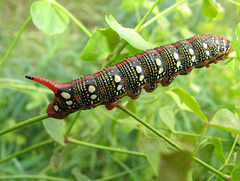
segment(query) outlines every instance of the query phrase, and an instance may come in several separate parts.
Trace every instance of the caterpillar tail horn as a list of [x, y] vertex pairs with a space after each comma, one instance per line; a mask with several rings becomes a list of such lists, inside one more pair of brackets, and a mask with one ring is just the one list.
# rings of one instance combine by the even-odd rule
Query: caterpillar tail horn
[[51, 80], [36, 76], [25, 76], [25, 78], [35, 81], [43, 85], [44, 85], [50, 89], [55, 93], [53, 94], [57, 94], [57, 90], [58, 91], [60, 87], [59, 84], [56, 83], [52, 81]]
[[59, 90], [62, 86], [61, 84], [58, 84], [48, 79], [43, 78], [36, 76], [25, 76], [25, 78], [35, 81], [43, 85], [44, 85], [50, 89], [54, 92], [55, 96], [53, 100], [48, 106], [47, 111], [46, 111], [49, 117], [53, 117], [57, 119], [62, 119], [67, 118], [67, 117], [71, 112], [75, 112], [73, 111], [69, 111], [65, 110], [63, 106], [61, 101], [57, 95]]

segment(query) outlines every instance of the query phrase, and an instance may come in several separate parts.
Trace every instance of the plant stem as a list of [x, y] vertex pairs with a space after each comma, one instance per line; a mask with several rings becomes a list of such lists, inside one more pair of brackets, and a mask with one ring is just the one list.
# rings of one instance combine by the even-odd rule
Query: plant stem
[[67, 138], [67, 142], [70, 143], [72, 143], [80, 145], [89, 147], [97, 149], [101, 149], [102, 150], [115, 152], [131, 155], [145, 157], [147, 156], [143, 153], [132, 151], [125, 150], [121, 149], [115, 148], [104, 146], [102, 146], [86, 142], [76, 140], [72, 138]]
[[196, 157], [193, 157], [195, 162], [199, 163], [201, 165], [214, 173], [219, 176], [227, 180], [230, 180], [231, 178], [231, 176], [229, 175], [227, 175], [214, 168], [201, 160]]
[[53, 143], [53, 140], [48, 140], [44, 141], [29, 147], [18, 152], [8, 156], [9, 157], [3, 158], [1, 161], [0, 159], [0, 164], [1, 164], [9, 160], [22, 154], [35, 149], [39, 147], [47, 145]]
[[92, 35], [83, 24], [79, 21], [78, 20], [75, 16], [74, 16], [66, 9], [60, 4], [58, 2], [51, 0], [52, 1], [48, 1], [50, 2], [65, 13], [68, 17], [78, 25], [80, 29], [82, 29], [83, 32], [90, 37], [92, 36]]
[[208, 122], [204, 122], [204, 127], [199, 141], [194, 151], [193, 155], [197, 155], [196, 154], [199, 149], [203, 139], [204, 139], [206, 133], [208, 129], [208, 125], [209, 127]]
[[136, 32], [141, 32], [139, 31], [141, 27], [146, 20], [147, 18], [151, 13], [155, 7], [160, 1], [161, 0], [156, 0], [154, 3], [144, 16], [138, 24], [134, 29]]
[[4, 63], [9, 56], [15, 46], [19, 39], [22, 33], [25, 29], [27, 25], [28, 25], [32, 18], [33, 17], [29, 16], [23, 25], [19, 32], [17, 36], [14, 40], [4, 56], [0, 62], [0, 66]]
[[7, 133], [17, 129], [33, 123], [39, 121], [43, 120], [44, 119], [48, 118], [48, 115], [46, 114], [42, 114], [44, 115], [37, 116], [21, 122], [11, 127], [4, 129], [0, 131], [0, 136]]
[[[161, 133], [153, 127], [147, 123], [143, 121], [143, 120], [133, 113], [124, 107], [119, 103], [118, 105], [117, 103], [117, 107], [135, 119], [150, 130], [161, 138], [176, 149], [179, 150], [184, 150], [174, 142], [168, 138], [163, 134]], [[213, 167], [209, 165], [201, 160], [194, 156], [193, 158], [195, 162], [199, 163], [201, 165], [214, 173], [219, 176], [225, 179], [230, 179], [231, 177], [231, 176], [224, 174], [219, 171]]]
[[81, 110], [77, 112], [76, 116], [72, 121], [67, 129], [66, 133], [65, 134], [66, 137], [70, 132], [72, 129], [72, 128], [76, 122], [78, 117], [79, 117], [79, 116], [81, 112]]
[[161, 138], [163, 139], [172, 146], [176, 149], [179, 150], [184, 150], [181, 147], [167, 137], [156, 129], [147, 123], [143, 121], [143, 120], [133, 113], [127, 109], [119, 103], [118, 105], [117, 103], [117, 107], [135, 119], [150, 130]]
[[9, 175], [7, 176], [0, 176], [0, 180], [7, 179], [13, 180], [14, 179], [30, 179], [45, 180], [61, 181], [73, 181], [73, 179], [66, 178], [62, 178], [50, 176], [42, 175]]
[[157, 15], [147, 22], [140, 27], [139, 32], [141, 31], [148, 26], [158, 19], [160, 17], [168, 13], [175, 8], [186, 1], [188, 0], [183, 0], [181, 1], [177, 3], [176, 3], [170, 7], [166, 9]]

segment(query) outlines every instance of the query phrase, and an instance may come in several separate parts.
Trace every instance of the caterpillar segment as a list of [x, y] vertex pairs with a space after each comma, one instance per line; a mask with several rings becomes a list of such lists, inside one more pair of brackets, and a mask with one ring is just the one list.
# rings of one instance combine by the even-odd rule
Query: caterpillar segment
[[159, 85], [166, 86], [170, 85], [178, 75], [185, 75], [191, 72], [193, 68], [209, 67], [211, 63], [216, 63], [229, 54], [231, 47], [230, 41], [221, 36], [213, 35], [198, 35], [182, 41], [179, 41], [170, 45], [163, 46], [148, 50], [134, 56], [128, 58], [120, 62], [113, 66], [107, 68], [92, 75], [88, 75], [64, 84], [59, 84], [47, 79], [35, 76], [25, 76], [27, 78], [40, 83], [51, 89], [55, 95], [52, 102], [48, 105], [47, 112], [48, 116], [58, 119], [63, 119], [73, 112], [80, 110], [90, 109], [102, 104], [109, 110], [112, 110], [117, 104], [123, 96], [127, 95], [132, 99], [137, 99], [140, 95], [143, 88], [148, 92], [153, 92]]

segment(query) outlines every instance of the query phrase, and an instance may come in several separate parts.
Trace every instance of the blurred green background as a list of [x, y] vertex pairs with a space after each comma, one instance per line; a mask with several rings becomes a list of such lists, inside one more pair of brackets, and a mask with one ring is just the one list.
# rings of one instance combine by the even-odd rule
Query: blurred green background
[[[92, 62], [81, 61], [80, 55], [87, 43], [89, 37], [81, 31], [77, 25], [71, 22], [66, 31], [61, 35], [48, 36], [35, 27], [31, 22], [24, 31], [9, 57], [0, 68], [0, 130], [45, 112], [46, 108], [53, 96], [37, 89], [33, 91], [26, 87], [31, 86], [44, 87], [24, 78], [25, 75], [34, 75], [44, 77], [60, 83], [70, 81], [83, 75], [92, 74], [101, 69], [103, 60]], [[224, 62], [220, 61], [217, 65], [212, 65], [208, 68], [196, 69], [186, 76], [178, 76], [174, 82], [168, 87], [160, 87], [153, 93], [149, 94], [144, 91], [138, 100], [128, 102], [131, 98], [125, 97], [122, 101], [124, 105], [129, 104], [132, 110], [136, 109], [136, 114], [160, 130], [166, 128], [159, 112], [166, 106], [174, 112], [174, 118], [176, 122], [176, 130], [201, 134], [203, 124], [198, 117], [189, 111], [180, 109], [173, 98], [173, 94], [169, 90], [175, 87], [183, 88], [196, 98], [205, 114], [209, 119], [221, 108], [227, 108], [234, 112], [235, 105], [240, 99], [240, 79], [239, 62], [232, 61], [236, 66], [232, 69], [225, 65], [229, 58]], [[0, 175], [8, 175], [20, 173], [31, 174], [48, 174], [67, 178], [74, 170], [96, 179], [126, 170], [126, 165], [130, 168], [147, 165], [146, 159], [142, 158], [100, 151], [84, 147], [69, 148], [72, 152], [62, 162], [61, 166], [54, 171], [49, 159], [61, 149], [57, 146], [52, 144], [6, 162], [0, 170]], [[140, 33], [146, 41], [158, 46], [187, 38], [195, 34], [213, 34], [224, 36], [230, 40], [234, 48], [235, 38], [235, 28], [239, 21], [239, 11], [234, 4], [226, 1], [217, 2], [219, 14], [216, 18], [212, 19], [201, 14], [202, 1], [196, 0], [181, 5], [149, 26]], [[143, 136], [152, 135], [140, 126], [131, 118], [125, 115], [117, 109], [108, 112], [103, 105], [92, 110], [82, 111], [71, 133], [75, 137], [94, 143], [127, 149], [141, 151]], [[117, 0], [93, 0], [89, 1], [77, 0], [62, 0], [58, 1], [92, 32], [97, 28], [109, 28], [105, 20], [105, 15], [113, 15], [117, 21], [125, 27], [134, 28], [153, 2], [148, 0], [135, 1]], [[27, 0], [0, 0], [0, 58], [2, 58], [15, 38], [30, 13], [30, 6], [35, 1]], [[49, 138], [41, 122], [39, 122], [0, 137], [0, 150], [2, 159], [8, 155], [28, 147]], [[170, 0], [162, 0], [154, 12], [158, 13], [173, 5], [176, 1]], [[153, 174], [149, 166], [135, 177], [136, 181], [144, 175], [146, 180], [153, 179]], [[211, 131], [218, 136], [225, 138], [231, 135], [225, 131], [218, 134], [218, 130], [212, 129]], [[70, 115], [64, 124], [68, 124], [75, 115]], [[130, 176], [124, 176], [125, 179], [135, 180]], [[154, 13], [148, 18], [154, 17]]]

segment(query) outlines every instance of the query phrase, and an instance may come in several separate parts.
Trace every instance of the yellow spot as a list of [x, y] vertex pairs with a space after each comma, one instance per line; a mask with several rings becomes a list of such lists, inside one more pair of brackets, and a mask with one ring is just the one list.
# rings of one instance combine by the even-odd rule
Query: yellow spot
[[61, 95], [63, 98], [67, 99], [71, 98], [71, 95], [70, 94], [66, 92], [62, 92]]
[[137, 73], [141, 73], [142, 72], [142, 68], [140, 66], [136, 66], [136, 69]]
[[88, 89], [90, 93], [93, 93], [96, 89], [94, 86], [90, 85]]
[[114, 80], [116, 83], [120, 82], [121, 81], [121, 77], [119, 75], [115, 75]]

